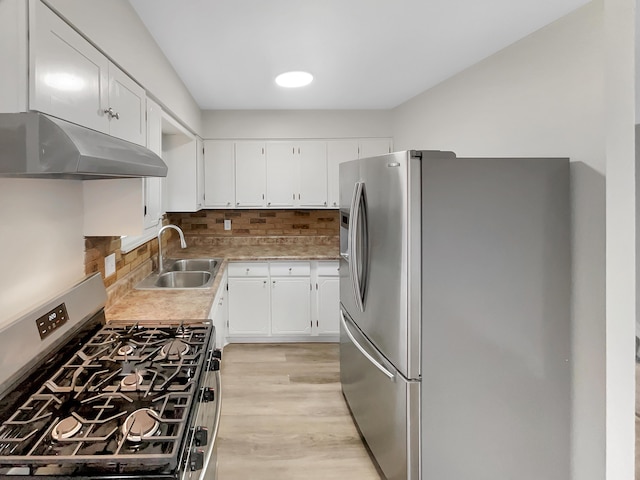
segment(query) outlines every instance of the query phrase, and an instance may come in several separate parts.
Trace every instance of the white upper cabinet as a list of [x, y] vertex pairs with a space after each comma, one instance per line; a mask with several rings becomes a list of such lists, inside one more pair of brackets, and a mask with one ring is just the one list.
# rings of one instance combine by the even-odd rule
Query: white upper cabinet
[[[158, 177], [149, 177], [143, 179], [144, 183], [144, 223], [145, 229], [153, 228], [158, 226], [164, 213], [162, 206], [162, 189], [163, 179]], [[147, 109], [147, 120], [146, 124], [147, 128], [147, 148], [162, 157], [162, 111], [160, 106], [155, 102], [148, 98], [146, 99]]]
[[204, 203], [206, 208], [233, 208], [235, 204], [235, 150], [233, 141], [227, 141], [205, 140], [204, 143], [205, 152], [204, 157], [204, 182], [205, 194]]
[[271, 141], [266, 143], [267, 159], [267, 207], [325, 207], [327, 203], [327, 149], [325, 141], [305, 141], [287, 142]]
[[328, 190], [328, 206], [331, 208], [339, 208], [339, 164], [351, 160], [358, 159], [358, 141], [353, 139], [347, 140], [330, 140], [327, 144], [327, 154]]
[[268, 207], [293, 207], [298, 193], [297, 182], [297, 162], [298, 158], [295, 153], [295, 144], [291, 142], [279, 142], [267, 142], [266, 147], [266, 165], [267, 169], [266, 186], [266, 198]]
[[105, 115], [109, 118], [109, 134], [127, 141], [141, 145], [146, 145], [146, 129], [145, 114], [146, 94], [143, 88], [136, 83], [116, 66], [110, 62], [109, 67], [109, 106]]
[[33, 2], [34, 10], [30, 16], [30, 109], [40, 111], [105, 133], [109, 132], [109, 116], [103, 112], [108, 109], [109, 60], [53, 12], [40, 2]]
[[299, 143], [298, 149], [299, 161], [299, 188], [297, 205], [303, 207], [327, 207], [327, 141], [305, 141]]
[[105, 56], [51, 10], [40, 2], [34, 2], [29, 21], [29, 108], [144, 146], [146, 142], [145, 111], [145, 91]]
[[257, 141], [240, 141], [235, 144], [236, 207], [262, 207], [266, 206], [265, 194], [266, 184], [266, 170], [265, 143]]

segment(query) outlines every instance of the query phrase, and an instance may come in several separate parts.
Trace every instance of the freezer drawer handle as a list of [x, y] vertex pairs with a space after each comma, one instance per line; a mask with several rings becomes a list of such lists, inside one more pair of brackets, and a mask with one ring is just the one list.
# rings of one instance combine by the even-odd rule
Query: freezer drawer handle
[[395, 382], [395, 375], [383, 366], [376, 360], [360, 345], [351, 332], [346, 322], [344, 315], [342, 311], [340, 312], [341, 321], [347, 335], [351, 341], [356, 347], [371, 363], [391, 380]]

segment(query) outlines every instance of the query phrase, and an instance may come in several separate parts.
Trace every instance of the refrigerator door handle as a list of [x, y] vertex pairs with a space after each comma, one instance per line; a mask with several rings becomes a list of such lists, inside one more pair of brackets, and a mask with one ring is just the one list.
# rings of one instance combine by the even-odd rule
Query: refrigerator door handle
[[355, 189], [351, 215], [352, 223], [350, 227], [351, 241], [351, 253], [353, 261], [353, 268], [351, 272], [356, 304], [360, 311], [364, 312], [364, 302], [368, 272], [368, 242], [367, 221], [366, 202], [364, 190], [364, 182], [358, 182]]
[[356, 182], [353, 193], [350, 210], [348, 229], [348, 257], [346, 258], [349, 268], [349, 274], [352, 290], [357, 307], [362, 311], [358, 302], [359, 298], [358, 290], [357, 290], [355, 278], [357, 275], [356, 265], [357, 259], [357, 253], [355, 250], [356, 246], [355, 241], [355, 233], [357, 217], [356, 211], [358, 207], [357, 201], [359, 189], [361, 185], [360, 182]]
[[346, 322], [344, 314], [340, 309], [340, 316], [342, 325], [348, 337], [357, 349], [379, 370], [392, 381], [395, 381], [395, 375], [388, 370], [375, 359], [365, 350], [355, 338], [351, 332], [349, 327]]

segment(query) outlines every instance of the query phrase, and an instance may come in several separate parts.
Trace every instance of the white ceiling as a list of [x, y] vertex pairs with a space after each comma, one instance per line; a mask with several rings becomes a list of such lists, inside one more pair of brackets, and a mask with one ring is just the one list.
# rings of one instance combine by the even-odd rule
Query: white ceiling
[[[129, 0], [202, 109], [383, 109], [392, 108], [584, 4], [590, 0]], [[310, 86], [287, 91], [274, 83], [275, 76], [287, 70], [307, 70], [316, 77]]]

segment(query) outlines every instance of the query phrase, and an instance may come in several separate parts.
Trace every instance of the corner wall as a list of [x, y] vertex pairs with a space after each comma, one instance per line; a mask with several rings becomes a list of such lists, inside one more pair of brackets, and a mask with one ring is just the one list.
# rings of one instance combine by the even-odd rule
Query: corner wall
[[606, 144], [604, 88], [604, 27], [603, 0], [596, 0], [409, 101], [394, 110], [394, 149], [433, 149], [452, 150], [461, 156], [566, 156], [571, 158], [573, 281], [572, 315], [573, 321], [573, 478], [583, 480], [600, 480], [605, 478], [605, 174]]

